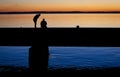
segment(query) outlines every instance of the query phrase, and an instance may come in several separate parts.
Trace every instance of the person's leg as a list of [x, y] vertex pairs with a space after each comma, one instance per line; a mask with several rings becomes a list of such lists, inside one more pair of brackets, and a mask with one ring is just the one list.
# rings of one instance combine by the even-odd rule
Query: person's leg
[[35, 24], [35, 29], [36, 27], [36, 22], [34, 22]]

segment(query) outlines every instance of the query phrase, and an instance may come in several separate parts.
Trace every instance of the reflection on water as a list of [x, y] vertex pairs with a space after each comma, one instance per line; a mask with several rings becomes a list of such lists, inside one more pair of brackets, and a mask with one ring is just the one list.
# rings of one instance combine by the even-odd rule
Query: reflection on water
[[[80, 25], [80, 27], [113, 27], [111, 28], [116, 27], [114, 28], [119, 27], [120, 27], [120, 14], [42, 14], [38, 20], [37, 25], [37, 27], [40, 27], [40, 23], [43, 18], [45, 18], [48, 24], [48, 27], [76, 27], [76, 25]], [[0, 15], [0, 27], [34, 27], [34, 24], [32, 18], [33, 20], [34, 14], [16, 14], [14, 15]]]

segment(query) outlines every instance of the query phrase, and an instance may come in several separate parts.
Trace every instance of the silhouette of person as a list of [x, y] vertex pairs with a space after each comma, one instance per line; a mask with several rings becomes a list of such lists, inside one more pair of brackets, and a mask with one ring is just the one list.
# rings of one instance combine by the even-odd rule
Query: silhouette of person
[[43, 19], [40, 24], [41, 24], [41, 28], [47, 28], [47, 21], [46, 23], [45, 19]]
[[35, 28], [36, 28], [37, 20], [39, 18], [40, 14], [41, 13], [37, 14], [36, 14], [33, 19]]
[[76, 28], [79, 28], [79, 25], [77, 25]]

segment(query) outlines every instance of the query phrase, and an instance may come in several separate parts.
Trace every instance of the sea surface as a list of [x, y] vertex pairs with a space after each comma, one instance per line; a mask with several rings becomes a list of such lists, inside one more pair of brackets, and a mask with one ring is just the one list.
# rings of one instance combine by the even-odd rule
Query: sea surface
[[[47, 67], [52, 68], [69, 68], [73, 67], [78, 68], [97, 68], [116, 67], [120, 67], [120, 47], [49, 47], [50, 56], [49, 57], [49, 66]], [[0, 66], [21, 66], [28, 67], [28, 51], [30, 47], [16, 47], [10, 46], [12, 47], [4, 46], [0, 46]]]
[[[47, 26], [48, 28], [52, 28], [56, 27], [55, 28], [63, 27], [72, 28], [70, 27], [74, 28], [78, 25], [82, 28], [107, 28], [105, 27], [110, 28], [120, 28], [120, 14], [87, 14], [81, 13], [83, 14], [79, 13], [81, 14], [41, 14], [41, 15], [38, 19], [37, 24], [37, 28], [40, 28], [40, 22], [41, 22], [43, 18], [47, 21]], [[34, 14], [1, 14], [0, 17], [0, 27], [9, 28], [7, 27], [23, 28], [32, 28], [34, 27], [33, 18], [36, 15]]]

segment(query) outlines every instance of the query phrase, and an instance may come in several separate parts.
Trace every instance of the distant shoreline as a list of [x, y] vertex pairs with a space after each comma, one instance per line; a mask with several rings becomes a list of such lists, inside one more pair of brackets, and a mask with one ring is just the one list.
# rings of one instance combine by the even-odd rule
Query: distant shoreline
[[38, 13], [45, 14], [86, 14], [84, 13], [91, 14], [120, 14], [120, 11], [107, 11], [109, 12], [98, 11], [94, 12], [90, 11], [92, 12], [88, 12], [74, 11], [34, 11], [32, 12], [0, 12], [0, 14], [34, 14]]

